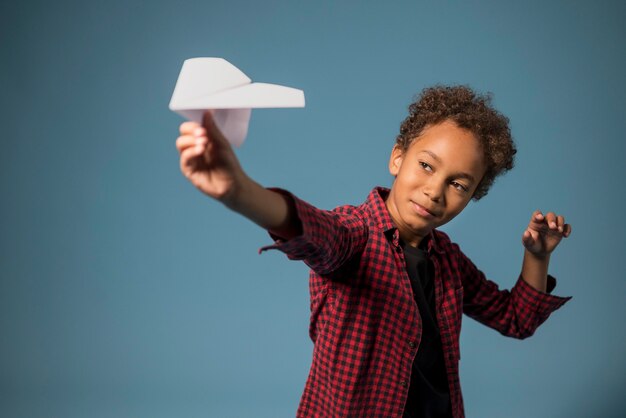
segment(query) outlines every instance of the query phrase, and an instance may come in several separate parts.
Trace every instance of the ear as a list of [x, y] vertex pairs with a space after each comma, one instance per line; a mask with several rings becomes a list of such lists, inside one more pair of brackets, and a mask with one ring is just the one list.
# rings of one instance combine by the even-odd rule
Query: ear
[[395, 177], [398, 173], [402, 164], [404, 156], [404, 150], [396, 144], [392, 150], [389, 162], [389, 173]]

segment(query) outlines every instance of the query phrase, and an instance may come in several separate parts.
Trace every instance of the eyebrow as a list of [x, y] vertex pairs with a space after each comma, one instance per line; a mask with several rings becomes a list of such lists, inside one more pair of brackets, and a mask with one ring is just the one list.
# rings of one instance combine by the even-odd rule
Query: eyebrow
[[[467, 173], [461, 172], [459, 173], [455, 173], [454, 176], [456, 178], [462, 178], [472, 181], [470, 182], [475, 182], [475, 178], [471, 175]], [[419, 152], [421, 153], [425, 153], [432, 157], [436, 161], [441, 163], [441, 159], [433, 152], [429, 150], [423, 150]]]
[[423, 150], [419, 152], [421, 152], [426, 153], [432, 157], [434, 159], [439, 162], [441, 162], [441, 159], [433, 152], [429, 150]]

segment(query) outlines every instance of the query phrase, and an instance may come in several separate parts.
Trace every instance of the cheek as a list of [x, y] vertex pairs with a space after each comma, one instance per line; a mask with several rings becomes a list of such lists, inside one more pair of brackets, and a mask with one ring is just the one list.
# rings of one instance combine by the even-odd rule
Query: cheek
[[401, 183], [406, 185], [415, 187], [419, 185], [422, 181], [422, 176], [423, 178], [424, 172], [420, 173], [420, 171], [416, 169], [405, 169], [398, 173], [397, 179], [401, 181]]
[[411, 182], [410, 182], [407, 174], [402, 171], [400, 171], [394, 180], [394, 186], [392, 186], [400, 192], [405, 192], [410, 186]]

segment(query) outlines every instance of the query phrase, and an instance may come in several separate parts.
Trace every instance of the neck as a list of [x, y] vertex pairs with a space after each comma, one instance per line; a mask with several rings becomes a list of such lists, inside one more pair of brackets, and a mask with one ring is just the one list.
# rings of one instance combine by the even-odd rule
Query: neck
[[414, 234], [407, 235], [403, 233], [402, 229], [398, 228], [400, 235], [401, 240], [406, 243], [406, 244], [416, 248], [421, 244], [426, 237], [427, 236], [422, 236]]

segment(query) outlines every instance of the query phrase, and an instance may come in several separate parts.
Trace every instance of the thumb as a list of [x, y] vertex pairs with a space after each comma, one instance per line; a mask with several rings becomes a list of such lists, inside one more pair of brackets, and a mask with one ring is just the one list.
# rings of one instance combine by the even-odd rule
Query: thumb
[[535, 241], [533, 236], [529, 229], [525, 230], [522, 236], [522, 241], [525, 247], [529, 247], [533, 245]]

